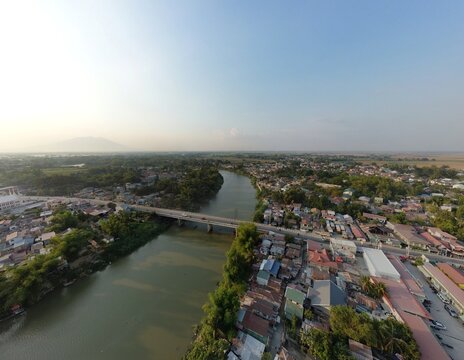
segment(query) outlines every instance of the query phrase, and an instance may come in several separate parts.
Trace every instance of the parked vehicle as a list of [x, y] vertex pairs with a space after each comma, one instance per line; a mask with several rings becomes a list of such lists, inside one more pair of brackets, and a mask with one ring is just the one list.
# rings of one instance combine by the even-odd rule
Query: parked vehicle
[[444, 339], [441, 337], [443, 336], [438, 335], [440, 334], [435, 334], [436, 337], [440, 340]]
[[445, 330], [447, 329], [445, 325], [438, 321], [432, 320], [430, 320], [431, 324], [432, 324], [431, 327], [438, 328], [441, 330]]
[[449, 315], [455, 318], [458, 318], [458, 314], [457, 313], [450, 305], [446, 304], [444, 306], [445, 310], [449, 313]]
[[438, 292], [437, 295], [442, 302], [446, 304], [450, 304], [450, 300], [444, 295], [440, 292]]
[[455, 348], [451, 345], [443, 342], [441, 344], [444, 346], [450, 348], [448, 349], [453, 349]]

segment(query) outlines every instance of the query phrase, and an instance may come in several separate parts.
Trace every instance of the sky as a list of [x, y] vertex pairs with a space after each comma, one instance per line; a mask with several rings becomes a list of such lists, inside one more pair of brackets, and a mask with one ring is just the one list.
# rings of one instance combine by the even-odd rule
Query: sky
[[397, 0], [261, 1], [232, 0], [150, 1], [119, 0], [42, 1], [0, 0], [0, 151], [19, 151], [76, 137], [89, 136], [103, 137], [135, 150], [172, 151], [203, 150], [350, 151], [464, 151], [464, 1]]

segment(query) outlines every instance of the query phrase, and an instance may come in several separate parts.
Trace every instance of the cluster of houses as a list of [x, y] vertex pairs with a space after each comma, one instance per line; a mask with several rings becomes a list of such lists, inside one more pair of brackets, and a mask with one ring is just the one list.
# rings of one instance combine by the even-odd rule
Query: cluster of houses
[[[288, 332], [292, 320], [298, 320], [298, 331], [308, 331], [312, 328], [330, 332], [329, 320], [331, 308], [337, 305], [346, 305], [377, 320], [393, 317], [410, 327], [424, 359], [449, 359], [448, 355], [432, 332], [429, 325], [432, 317], [423, 305], [426, 298], [421, 282], [408, 271], [402, 259], [395, 256], [387, 255], [379, 249], [357, 246], [352, 240], [341, 238], [332, 238], [327, 242], [290, 240], [281, 235], [272, 232], [262, 236], [261, 242], [256, 251], [256, 262], [247, 292], [242, 299], [237, 321], [238, 335], [234, 340], [227, 359], [260, 359], [266, 350], [276, 354], [274, 359], [294, 359]], [[464, 312], [464, 275], [457, 269], [447, 264], [436, 264], [427, 263], [419, 268], [431, 283], [448, 298], [461, 314]], [[388, 291], [380, 298], [373, 298], [366, 293], [362, 283], [362, 277], [367, 275], [372, 283], [382, 282]], [[373, 359], [376, 353], [367, 346], [350, 339], [350, 351], [355, 358], [366, 359]], [[431, 228], [430, 236], [437, 236]]]
[[13, 219], [6, 218], [0, 221], [0, 271], [9, 266], [15, 266], [26, 260], [30, 256], [48, 253], [50, 241], [56, 234], [45, 229], [50, 225], [51, 217], [51, 212], [43, 211], [37, 216], [35, 211], [24, 212], [23, 216]]
[[[404, 247], [426, 251], [447, 256], [460, 258], [464, 257], [464, 247], [456, 237], [436, 227], [400, 224], [389, 222], [386, 216], [379, 215], [375, 212], [364, 212], [360, 218], [356, 219], [347, 214], [340, 214], [330, 210], [311, 209], [298, 204], [283, 205], [269, 200], [267, 208], [264, 212], [264, 223], [279, 227], [284, 226], [305, 233], [311, 231], [325, 239], [340, 238], [348, 240], [369, 241], [376, 243], [384, 243], [391, 246]], [[396, 204], [382, 205], [380, 207], [397, 206], [397, 210], [408, 214], [417, 219], [420, 214], [425, 215], [420, 201], [409, 199]], [[277, 250], [281, 250], [277, 245]]]
[[[41, 202], [37, 203], [35, 207], [23, 212], [21, 216], [10, 218], [6, 217], [0, 221], [0, 271], [5, 270], [9, 267], [16, 266], [37, 255], [48, 254], [53, 246], [52, 240], [57, 234], [53, 231], [49, 230], [52, 223], [53, 213], [56, 208], [64, 205], [58, 201], [49, 201], [45, 203]], [[97, 218], [101, 218], [107, 216], [111, 209], [104, 207], [98, 207], [84, 201], [77, 201], [67, 204], [67, 208], [74, 212], [80, 212], [89, 216]], [[94, 244], [89, 244], [89, 247], [99, 251], [99, 246], [95, 241]], [[106, 239], [108, 243], [112, 239]]]
[[[357, 249], [353, 242], [333, 240], [330, 251], [323, 247], [321, 243], [312, 241], [303, 242], [296, 239], [289, 241], [282, 235], [271, 232], [263, 236], [260, 244], [256, 251], [256, 261], [247, 292], [241, 300], [241, 305], [237, 320], [238, 336], [235, 338], [227, 359], [260, 359], [266, 349], [275, 354], [275, 359], [295, 359], [287, 347], [288, 336], [285, 332], [283, 322], [297, 319], [302, 328], [297, 331], [304, 331], [314, 327], [328, 330], [328, 317], [331, 307], [337, 305], [345, 305], [352, 301], [356, 304], [368, 303], [377, 309], [377, 303], [374, 299], [369, 300], [354, 295], [352, 283], [361, 276], [355, 266]], [[362, 344], [353, 342], [353, 351], [367, 351]], [[335, 260], [339, 257], [350, 258], [350, 262], [340, 263]], [[305, 311], [310, 309], [316, 316], [309, 319]]]

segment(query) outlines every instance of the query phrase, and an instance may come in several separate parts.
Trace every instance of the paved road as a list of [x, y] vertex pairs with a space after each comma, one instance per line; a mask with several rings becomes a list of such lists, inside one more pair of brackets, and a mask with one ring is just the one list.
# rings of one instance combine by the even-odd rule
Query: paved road
[[[129, 205], [132, 209], [143, 212], [155, 213], [160, 216], [181, 220], [207, 224], [213, 226], [217, 226], [235, 229], [241, 224], [250, 222], [235, 219], [219, 217], [199, 213], [138, 205]], [[328, 241], [324, 239], [319, 235], [312, 232], [304, 232], [297, 230], [281, 228], [265, 224], [255, 223], [259, 231], [266, 232], [270, 231], [281, 234], [295, 236], [305, 239], [308, 239], [328, 244]], [[88, 202], [94, 205], [107, 205], [109, 201], [94, 199], [88, 199], [72, 197], [49, 197], [27, 196], [20, 197], [25, 200], [38, 201], [47, 201], [52, 200], [66, 202]], [[410, 255], [419, 256], [423, 254], [433, 260], [444, 261], [449, 263], [451, 262], [457, 264], [464, 265], [464, 259], [459, 259], [447, 257], [423, 251], [409, 250]], [[385, 252], [399, 255], [403, 255], [407, 254], [407, 250], [383, 244], [381, 249]], [[359, 241], [354, 241], [357, 246], [370, 247], [376, 247], [376, 244], [370, 243], [366, 243]], [[122, 203], [114, 203], [120, 206], [125, 205]]]
[[430, 313], [433, 319], [442, 323], [447, 327], [447, 331], [440, 331], [432, 330], [433, 333], [443, 337], [440, 341], [452, 345], [455, 349], [451, 349], [445, 346], [444, 348], [453, 359], [462, 359], [462, 355], [464, 352], [464, 341], [463, 326], [461, 320], [453, 318], [445, 311], [443, 302], [433, 292], [428, 285], [424, 275], [414, 266], [408, 262], [404, 264], [413, 276], [415, 276], [423, 285], [424, 283], [423, 289], [426, 296], [431, 302], [431, 308]]

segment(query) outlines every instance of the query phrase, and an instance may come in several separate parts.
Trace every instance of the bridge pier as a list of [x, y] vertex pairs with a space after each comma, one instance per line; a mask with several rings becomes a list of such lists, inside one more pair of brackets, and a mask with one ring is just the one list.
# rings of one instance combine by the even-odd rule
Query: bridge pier
[[210, 233], [213, 231], [213, 226], [211, 224], [207, 224], [207, 232]]
[[181, 227], [184, 225], [184, 221], [181, 219], [177, 219], [178, 226]]

